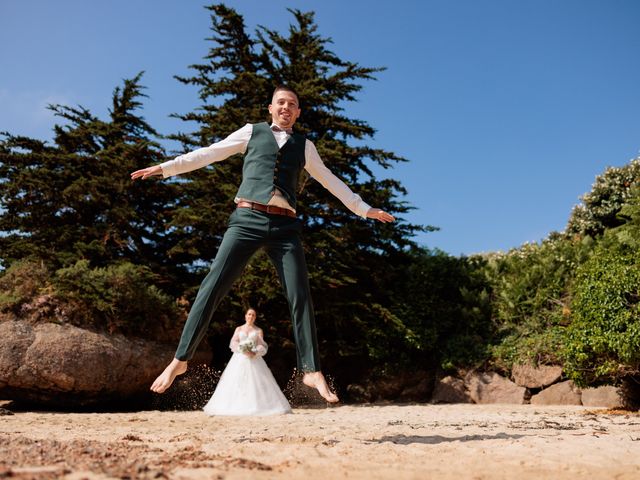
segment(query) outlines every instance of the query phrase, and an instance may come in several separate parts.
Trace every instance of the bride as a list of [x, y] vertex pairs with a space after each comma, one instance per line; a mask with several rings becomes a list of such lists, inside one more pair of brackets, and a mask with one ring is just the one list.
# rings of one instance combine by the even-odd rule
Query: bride
[[245, 324], [237, 327], [230, 343], [230, 348], [233, 354], [223, 373], [211, 398], [204, 408], [204, 412], [209, 415], [266, 415], [290, 413], [291, 408], [286, 398], [280, 389], [270, 370], [262, 358], [267, 352], [268, 347], [263, 338], [263, 331], [254, 325], [257, 314], [253, 308], [249, 308], [245, 314]]

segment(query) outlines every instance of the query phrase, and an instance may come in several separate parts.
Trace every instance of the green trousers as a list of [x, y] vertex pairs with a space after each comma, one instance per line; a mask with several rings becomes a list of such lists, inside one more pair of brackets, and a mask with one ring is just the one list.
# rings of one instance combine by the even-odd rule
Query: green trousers
[[260, 248], [264, 248], [277, 271], [289, 304], [297, 353], [298, 369], [305, 372], [320, 370], [314, 313], [310, 293], [306, 263], [300, 236], [301, 222], [297, 219], [279, 215], [270, 214], [245, 208], [238, 208], [231, 214], [228, 227], [209, 272], [200, 287], [185, 324], [175, 357], [179, 360], [188, 360], [192, 358], [199, 343], [204, 337], [216, 309], [255, 252]]

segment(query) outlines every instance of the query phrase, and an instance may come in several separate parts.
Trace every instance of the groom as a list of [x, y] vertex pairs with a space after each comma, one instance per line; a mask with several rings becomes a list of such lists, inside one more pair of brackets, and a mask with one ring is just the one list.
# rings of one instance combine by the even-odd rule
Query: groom
[[329, 388], [320, 368], [314, 314], [309, 289], [307, 268], [300, 236], [301, 223], [296, 216], [296, 195], [300, 173], [303, 168], [357, 215], [385, 222], [395, 221], [394, 217], [386, 212], [368, 205], [324, 165], [313, 143], [291, 129], [301, 113], [297, 93], [287, 86], [277, 86], [268, 107], [273, 123], [248, 124], [213, 145], [193, 151], [161, 164], [133, 172], [131, 176], [132, 180], [160, 175], [165, 178], [197, 169], [239, 153], [244, 154], [243, 178], [235, 199], [236, 207], [230, 218], [229, 225], [208, 274], [202, 283], [188, 317], [174, 358], [151, 386], [152, 391], [162, 393], [171, 385], [177, 375], [183, 374], [199, 343], [203, 338], [215, 310], [254, 253], [264, 247], [277, 271], [289, 303], [297, 354], [298, 369], [304, 372], [303, 382], [308, 386], [314, 388], [329, 402], [337, 402], [338, 398]]

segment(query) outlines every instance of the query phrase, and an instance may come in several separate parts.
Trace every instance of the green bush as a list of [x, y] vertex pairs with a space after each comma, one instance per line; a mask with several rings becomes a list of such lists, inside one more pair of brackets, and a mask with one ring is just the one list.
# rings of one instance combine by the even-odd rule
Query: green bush
[[492, 317], [495, 333], [490, 350], [490, 361], [497, 370], [509, 371], [514, 363], [552, 364], [560, 362], [559, 352], [563, 341], [564, 329], [571, 321], [571, 309], [572, 283], [577, 270], [588, 258], [595, 242], [588, 236], [580, 240], [555, 233], [540, 243], [526, 244], [507, 253], [489, 255], [486, 272], [492, 286]]
[[5, 313], [13, 312], [15, 315], [19, 312], [22, 305], [32, 299], [43, 294], [47, 287], [50, 273], [43, 262], [26, 259], [14, 262], [0, 277], [0, 312]]
[[416, 248], [408, 252], [409, 264], [400, 266], [401, 273], [396, 279], [393, 311], [403, 322], [412, 338], [407, 338], [404, 351], [396, 351], [393, 355], [406, 357], [407, 361], [416, 366], [416, 359], [422, 358], [428, 366], [432, 362], [447, 370], [475, 366], [487, 357], [486, 347], [492, 335], [490, 319], [490, 287], [484, 274], [485, 260], [479, 257], [452, 257], [441, 251]]
[[563, 352], [566, 374], [581, 386], [605, 383], [615, 383], [623, 377], [640, 373], [640, 263], [637, 258], [637, 251], [619, 242], [613, 237], [604, 241], [598, 247], [589, 261], [579, 269], [576, 282], [573, 303], [573, 322], [568, 328], [565, 348]]
[[0, 278], [0, 312], [5, 319], [9, 318], [35, 322], [69, 323], [84, 328], [143, 337], [158, 341], [175, 341], [179, 336], [185, 313], [172, 298], [161, 291], [153, 284], [155, 279], [149, 268], [125, 262], [102, 268], [92, 268], [87, 260], [81, 260], [69, 267], [58, 270], [51, 274], [42, 263], [25, 260], [13, 263]]
[[597, 176], [590, 192], [584, 194], [581, 198], [582, 202], [574, 208], [569, 219], [566, 230], [567, 234], [572, 235], [597, 237], [607, 230], [618, 226], [625, 222], [618, 215], [621, 209], [629, 197], [631, 188], [640, 180], [640, 158], [636, 158], [629, 163], [621, 167], [609, 167], [601, 175]]
[[71, 266], [57, 271], [53, 280], [57, 295], [74, 305], [76, 314], [75, 323], [89, 323], [113, 333], [117, 332], [147, 337], [151, 339], [164, 341], [177, 339], [182, 322], [176, 322], [180, 312], [172, 298], [161, 291], [153, 284], [154, 276], [149, 268], [125, 262], [101, 268], [91, 268], [87, 260], [80, 260]]

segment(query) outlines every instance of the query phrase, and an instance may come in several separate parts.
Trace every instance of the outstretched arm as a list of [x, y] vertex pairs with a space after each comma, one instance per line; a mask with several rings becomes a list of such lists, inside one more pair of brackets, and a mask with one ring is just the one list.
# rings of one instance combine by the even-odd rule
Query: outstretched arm
[[131, 173], [131, 179], [135, 180], [139, 178], [146, 179], [153, 176], [162, 176], [165, 178], [198, 169], [213, 163], [221, 161], [232, 155], [239, 153], [244, 153], [252, 134], [253, 128], [252, 124], [246, 124], [245, 126], [234, 132], [224, 139], [211, 145], [211, 146], [198, 149], [161, 164], [135, 171]]
[[324, 164], [317, 151], [316, 147], [311, 141], [307, 140], [305, 147], [305, 168], [313, 178], [317, 180], [349, 209], [356, 214], [362, 217], [375, 219], [385, 223], [394, 221], [395, 217], [380, 209], [370, 207], [360, 196], [356, 194], [341, 180], [330, 171]]
[[370, 218], [378, 220], [384, 223], [387, 223], [395, 221], [395, 217], [383, 210], [376, 208], [370, 208], [367, 214], [367, 218]]
[[135, 171], [131, 173], [131, 180], [135, 180], [139, 178], [146, 179], [152, 176], [162, 176], [163, 174], [162, 169], [160, 165], [156, 165]]

